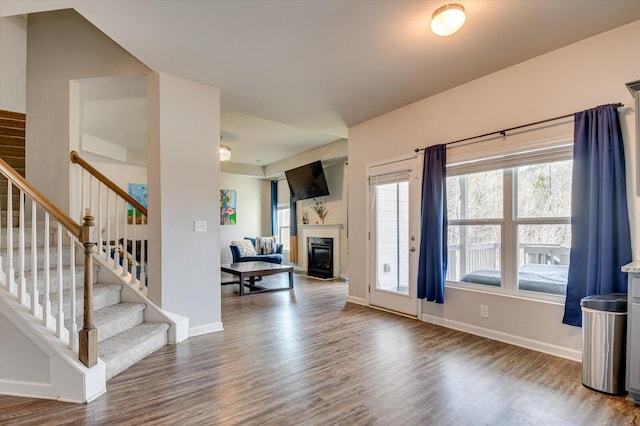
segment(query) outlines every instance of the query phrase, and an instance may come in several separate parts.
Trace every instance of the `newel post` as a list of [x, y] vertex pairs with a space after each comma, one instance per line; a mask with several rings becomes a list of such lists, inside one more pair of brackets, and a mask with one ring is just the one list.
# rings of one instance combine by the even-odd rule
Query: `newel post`
[[97, 362], [97, 330], [93, 324], [93, 258], [92, 256], [94, 244], [92, 240], [92, 229], [95, 225], [93, 216], [86, 214], [83, 219], [81, 230], [80, 240], [84, 247], [84, 300], [83, 327], [79, 333], [79, 359], [85, 366], [90, 367], [94, 366]]

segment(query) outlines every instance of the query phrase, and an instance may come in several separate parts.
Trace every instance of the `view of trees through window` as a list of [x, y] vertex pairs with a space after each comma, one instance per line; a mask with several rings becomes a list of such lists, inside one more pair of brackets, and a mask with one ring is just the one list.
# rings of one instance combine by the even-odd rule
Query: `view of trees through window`
[[[562, 161], [521, 167], [517, 169], [517, 219], [532, 218], [569, 218], [571, 214], [571, 195], [572, 161]], [[546, 243], [568, 248], [571, 242], [570, 226], [566, 224], [537, 225], [521, 226], [519, 230], [519, 243], [524, 244]]]
[[[517, 270], [531, 264], [560, 265], [562, 274], [569, 264], [571, 199], [572, 160], [566, 160], [453, 176], [447, 177], [448, 243], [449, 258], [447, 280], [466, 281], [482, 284], [502, 286], [501, 261], [504, 254], [509, 262], [515, 262]], [[494, 276], [491, 280], [485, 280], [476, 276], [477, 271]], [[511, 241], [503, 241], [505, 229], [510, 229], [506, 236], [512, 235]], [[513, 194], [507, 194], [505, 188], [513, 187]], [[505, 200], [511, 200], [512, 205], [505, 206]], [[505, 212], [514, 212], [505, 216]]]

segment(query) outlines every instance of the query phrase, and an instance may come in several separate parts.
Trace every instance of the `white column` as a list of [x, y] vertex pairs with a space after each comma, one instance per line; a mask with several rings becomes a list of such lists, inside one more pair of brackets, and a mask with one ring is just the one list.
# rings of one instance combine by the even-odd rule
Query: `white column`
[[[149, 261], [148, 296], [166, 310], [189, 317], [191, 335], [221, 330], [219, 220], [219, 182], [220, 100], [219, 89], [167, 74], [149, 74], [147, 99], [148, 115], [148, 153]], [[207, 232], [194, 232], [195, 220], [206, 220]]]

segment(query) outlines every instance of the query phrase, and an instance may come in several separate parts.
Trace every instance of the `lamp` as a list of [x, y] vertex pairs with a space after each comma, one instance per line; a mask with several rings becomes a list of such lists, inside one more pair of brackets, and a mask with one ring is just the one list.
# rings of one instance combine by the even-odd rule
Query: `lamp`
[[229, 146], [222, 144], [219, 145], [220, 161], [227, 161], [231, 159], [231, 150]]
[[443, 36], [448, 36], [455, 33], [464, 25], [466, 18], [464, 8], [461, 4], [446, 4], [435, 11], [432, 16], [431, 29], [436, 35]]

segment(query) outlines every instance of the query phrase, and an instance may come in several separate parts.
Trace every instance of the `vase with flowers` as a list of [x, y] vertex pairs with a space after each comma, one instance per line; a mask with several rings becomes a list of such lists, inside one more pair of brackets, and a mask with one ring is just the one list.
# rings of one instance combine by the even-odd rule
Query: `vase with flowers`
[[319, 219], [321, 224], [324, 224], [325, 217], [327, 216], [328, 212], [323, 202], [319, 201], [316, 199], [314, 199], [314, 204], [311, 208], [318, 216]]

